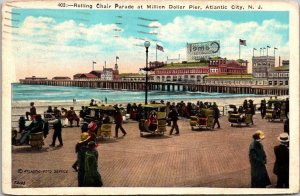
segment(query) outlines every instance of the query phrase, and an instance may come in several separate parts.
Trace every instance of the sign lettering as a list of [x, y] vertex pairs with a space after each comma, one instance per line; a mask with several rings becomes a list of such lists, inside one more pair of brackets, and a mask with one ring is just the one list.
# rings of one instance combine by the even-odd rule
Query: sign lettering
[[220, 56], [220, 41], [209, 41], [207, 42], [189, 43], [187, 43], [187, 61], [199, 61], [202, 59], [208, 59], [211, 57], [216, 57]]

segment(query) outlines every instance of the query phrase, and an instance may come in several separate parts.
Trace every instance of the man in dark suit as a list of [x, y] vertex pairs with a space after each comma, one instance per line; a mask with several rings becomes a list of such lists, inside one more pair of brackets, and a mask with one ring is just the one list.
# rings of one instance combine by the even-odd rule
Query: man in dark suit
[[213, 111], [214, 120], [213, 129], [217, 123], [218, 127], [219, 128], [220, 128], [220, 124], [218, 119], [220, 118], [220, 110], [219, 110], [217, 105], [214, 101], [214, 103], [212, 108], [214, 112]]
[[170, 135], [172, 135], [174, 128], [176, 132], [176, 133], [174, 134], [179, 135], [179, 130], [177, 122], [178, 120], [178, 113], [176, 109], [174, 108], [172, 108], [170, 113], [169, 114], [168, 119], [169, 117], [172, 122], [172, 126], [170, 131]]
[[124, 137], [127, 134], [125, 130], [122, 125], [123, 123], [123, 118], [119, 108], [117, 108], [115, 112], [114, 119], [115, 117], [115, 125], [116, 123], [115, 130], [115, 138], [118, 138], [118, 133], [119, 127], [122, 132]]
[[52, 142], [49, 146], [51, 147], [55, 147], [56, 138], [58, 138], [60, 144], [56, 147], [61, 147], [63, 146], [62, 133], [62, 126], [61, 121], [59, 113], [58, 115], [55, 115], [55, 119], [51, 121], [48, 122], [52, 124], [53, 124], [53, 128], [54, 130]]
[[289, 135], [286, 133], [281, 133], [279, 137], [277, 138], [280, 142], [280, 145], [274, 147], [274, 151], [276, 159], [275, 162], [274, 166], [273, 173], [277, 175], [277, 183], [276, 187], [279, 188], [289, 188], [289, 149], [288, 145], [289, 139]]

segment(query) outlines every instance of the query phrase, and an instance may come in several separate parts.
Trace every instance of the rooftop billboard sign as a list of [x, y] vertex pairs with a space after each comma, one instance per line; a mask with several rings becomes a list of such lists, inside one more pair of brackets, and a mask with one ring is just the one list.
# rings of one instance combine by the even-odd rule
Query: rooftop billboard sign
[[220, 56], [220, 42], [219, 40], [217, 41], [200, 42], [196, 43], [187, 43], [187, 61], [190, 62], [200, 61], [200, 59], [205, 58], [203, 59], [208, 59], [211, 57], [216, 57]]

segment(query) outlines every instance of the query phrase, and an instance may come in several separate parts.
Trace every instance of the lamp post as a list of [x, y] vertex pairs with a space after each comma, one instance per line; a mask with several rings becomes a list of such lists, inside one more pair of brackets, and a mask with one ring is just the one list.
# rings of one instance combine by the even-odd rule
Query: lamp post
[[145, 105], [147, 105], [148, 93], [148, 49], [150, 45], [150, 42], [149, 41], [145, 41], [144, 44], [144, 45], [146, 49], [146, 65], [145, 69], [146, 73], [145, 88]]

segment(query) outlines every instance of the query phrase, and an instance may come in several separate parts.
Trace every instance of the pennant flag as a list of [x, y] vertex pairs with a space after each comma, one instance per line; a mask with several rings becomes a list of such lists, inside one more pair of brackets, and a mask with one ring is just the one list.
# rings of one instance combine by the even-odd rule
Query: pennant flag
[[93, 60], [93, 64], [96, 64], [95, 60], [94, 62]]
[[267, 46], [267, 48], [270, 48], [270, 46]]
[[275, 47], [274, 47], [274, 49], [279, 49]]
[[240, 39], [239, 42], [240, 45], [242, 45], [246, 46], [246, 40], [244, 40]]
[[119, 59], [118, 55], [117, 57], [116, 55], [116, 59]]
[[258, 50], [255, 48], [253, 48], [253, 50]]
[[156, 47], [156, 49], [161, 51], [164, 52], [164, 48], [161, 46], [157, 44]]

